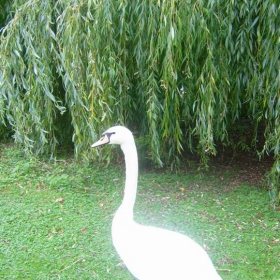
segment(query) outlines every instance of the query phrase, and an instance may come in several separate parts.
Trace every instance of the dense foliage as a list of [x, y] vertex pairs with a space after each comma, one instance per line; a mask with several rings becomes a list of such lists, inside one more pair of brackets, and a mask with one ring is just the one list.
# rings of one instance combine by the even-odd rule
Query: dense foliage
[[145, 140], [150, 152], [149, 156], [160, 165], [163, 159], [173, 166], [180, 161], [180, 155], [184, 146], [194, 150], [206, 161], [209, 154], [216, 154], [216, 142], [227, 143], [229, 130], [237, 120], [245, 118], [255, 126], [252, 143], [258, 143], [258, 125], [263, 124], [264, 144], [259, 152], [274, 154], [275, 160], [267, 181], [274, 199], [279, 199], [278, 189], [280, 172], [280, 73], [279, 68], [280, 38], [280, 4], [274, 0], [239, 1], [181, 0], [134, 0], [59, 0], [14, 0], [11, 9], [11, 19], [1, 33], [0, 57], [1, 73], [0, 118], [13, 127], [15, 140], [22, 143], [28, 152], [55, 154], [58, 145], [73, 140], [76, 155], [86, 155], [90, 144], [99, 132], [115, 123], [123, 123], [144, 136], [149, 134], [149, 141]]

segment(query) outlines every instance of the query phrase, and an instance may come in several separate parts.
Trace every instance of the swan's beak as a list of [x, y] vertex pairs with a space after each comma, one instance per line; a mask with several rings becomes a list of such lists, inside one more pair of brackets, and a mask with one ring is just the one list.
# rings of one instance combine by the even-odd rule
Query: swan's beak
[[104, 134], [101, 138], [101, 139], [96, 142], [90, 146], [92, 147], [90, 148], [94, 148], [102, 145], [107, 144], [111, 141], [110, 140], [107, 134]]

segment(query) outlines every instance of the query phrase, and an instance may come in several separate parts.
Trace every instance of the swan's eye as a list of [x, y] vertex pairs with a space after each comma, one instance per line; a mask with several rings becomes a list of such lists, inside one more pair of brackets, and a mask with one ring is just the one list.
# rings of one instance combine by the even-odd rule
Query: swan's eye
[[103, 139], [106, 135], [109, 140], [110, 143], [110, 137], [114, 134], [116, 133], [114, 132], [108, 132], [102, 135]]
[[110, 136], [117, 133], [114, 132], [109, 132], [107, 133], [106, 133], [109, 138], [112, 137]]

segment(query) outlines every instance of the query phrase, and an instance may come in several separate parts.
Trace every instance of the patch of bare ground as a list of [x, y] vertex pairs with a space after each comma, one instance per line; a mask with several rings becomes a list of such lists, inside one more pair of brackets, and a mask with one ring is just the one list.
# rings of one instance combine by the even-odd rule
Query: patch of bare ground
[[233, 156], [229, 154], [224, 154], [218, 157], [211, 158], [210, 163], [210, 167], [215, 173], [219, 175], [221, 179], [226, 181], [226, 185], [231, 188], [245, 184], [257, 187], [261, 187], [265, 174], [270, 170], [273, 164], [273, 157], [266, 156], [260, 160], [255, 154], [249, 153], [240, 153]]

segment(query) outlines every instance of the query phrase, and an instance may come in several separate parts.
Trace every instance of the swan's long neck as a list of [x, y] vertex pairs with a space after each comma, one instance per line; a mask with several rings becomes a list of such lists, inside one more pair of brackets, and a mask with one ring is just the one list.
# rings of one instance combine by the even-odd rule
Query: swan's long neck
[[133, 219], [133, 208], [135, 203], [137, 190], [138, 172], [138, 161], [137, 152], [134, 140], [132, 138], [132, 141], [121, 146], [122, 149], [125, 157], [126, 175], [125, 183], [124, 196], [122, 203], [119, 209], [122, 213], [122, 214], [126, 213], [127, 218], [132, 219]]

